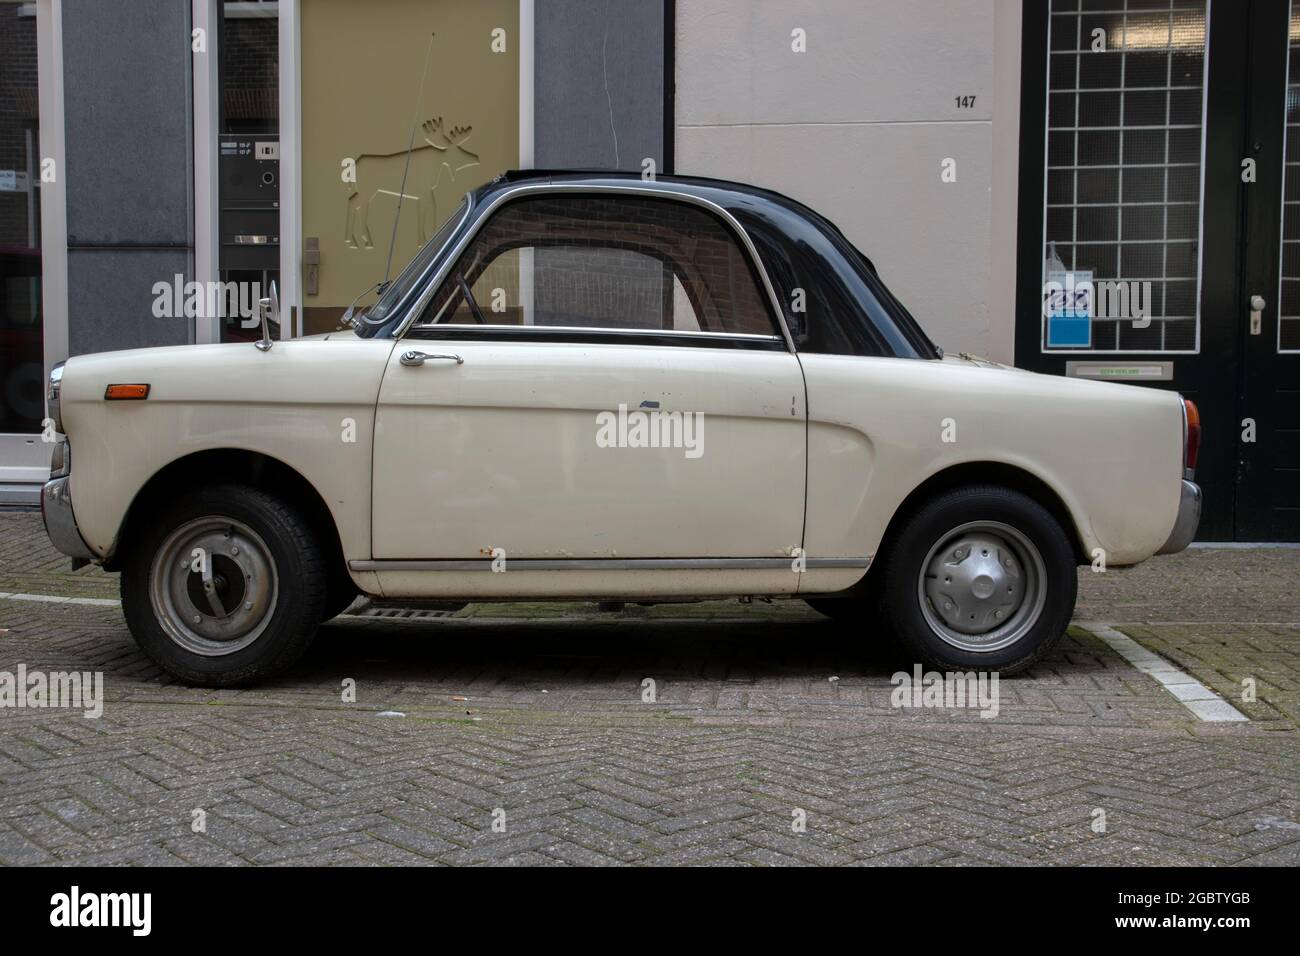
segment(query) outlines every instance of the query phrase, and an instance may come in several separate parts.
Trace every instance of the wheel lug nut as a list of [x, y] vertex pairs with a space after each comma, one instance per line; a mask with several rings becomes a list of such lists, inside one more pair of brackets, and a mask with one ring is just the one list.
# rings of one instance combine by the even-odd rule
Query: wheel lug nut
[[193, 623], [198, 624], [201, 622], [201, 616], [197, 614], [193, 618]]
[[232, 547], [231, 549], [231, 553], [232, 555], [236, 555], [240, 552], [239, 551], [238, 547]]
[[247, 610], [251, 610], [253, 606], [252, 602], [250, 600], [249, 602], [245, 602], [244, 609]]

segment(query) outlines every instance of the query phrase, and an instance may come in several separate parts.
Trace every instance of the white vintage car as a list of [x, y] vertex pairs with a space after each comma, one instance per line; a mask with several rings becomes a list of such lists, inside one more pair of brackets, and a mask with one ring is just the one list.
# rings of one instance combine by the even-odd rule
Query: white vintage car
[[940, 668], [1017, 670], [1044, 656], [1067, 628], [1076, 597], [1076, 567], [1100, 556], [1113, 568], [1185, 548], [1199, 523], [1200, 491], [1191, 481], [1200, 435], [1195, 405], [1168, 391], [1038, 375], [938, 349], [835, 226], [802, 205], [764, 190], [708, 180], [533, 172], [508, 174], [474, 192], [373, 304], [333, 333], [286, 341], [174, 347], [74, 356], [51, 374], [48, 411], [63, 436], [42, 501], [48, 536], [67, 555], [120, 571], [124, 616], [141, 647], [166, 670], [189, 683], [229, 687], [260, 681], [294, 664], [320, 624], [365, 595], [450, 600], [591, 599], [655, 602], [741, 596], [800, 597], [828, 615], [894, 634], [914, 655]]

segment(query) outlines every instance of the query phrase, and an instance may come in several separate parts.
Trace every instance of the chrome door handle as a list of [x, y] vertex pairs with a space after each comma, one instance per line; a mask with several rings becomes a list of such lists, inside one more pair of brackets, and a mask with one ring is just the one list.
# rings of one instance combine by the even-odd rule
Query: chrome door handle
[[431, 354], [413, 350], [402, 353], [399, 359], [401, 365], [411, 367], [422, 366], [427, 360], [448, 360], [455, 361], [458, 366], [464, 364], [464, 360], [461, 356], [453, 354]]
[[1266, 300], [1261, 296], [1257, 294], [1251, 296], [1249, 304], [1250, 306], [1250, 318], [1249, 333], [1252, 335], [1260, 335], [1262, 332], [1262, 313], [1266, 306]]

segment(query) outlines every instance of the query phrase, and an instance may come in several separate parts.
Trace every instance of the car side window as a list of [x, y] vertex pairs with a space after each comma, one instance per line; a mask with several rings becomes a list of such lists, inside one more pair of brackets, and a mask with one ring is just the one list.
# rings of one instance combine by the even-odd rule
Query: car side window
[[470, 242], [415, 323], [415, 328], [445, 325], [525, 326], [779, 335], [749, 259], [726, 226], [707, 210], [671, 199], [606, 194], [556, 193], [518, 198], [496, 211]]

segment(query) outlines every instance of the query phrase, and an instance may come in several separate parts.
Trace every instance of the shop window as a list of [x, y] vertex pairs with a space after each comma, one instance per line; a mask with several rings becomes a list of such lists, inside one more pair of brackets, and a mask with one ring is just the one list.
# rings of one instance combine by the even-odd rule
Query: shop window
[[1201, 231], [1203, 106], [1206, 51], [1207, 3], [1202, 0], [1114, 0], [1102, 4], [1052, 0], [1049, 30], [1042, 347], [1048, 351], [1189, 353], [1199, 351], [1199, 284]]

